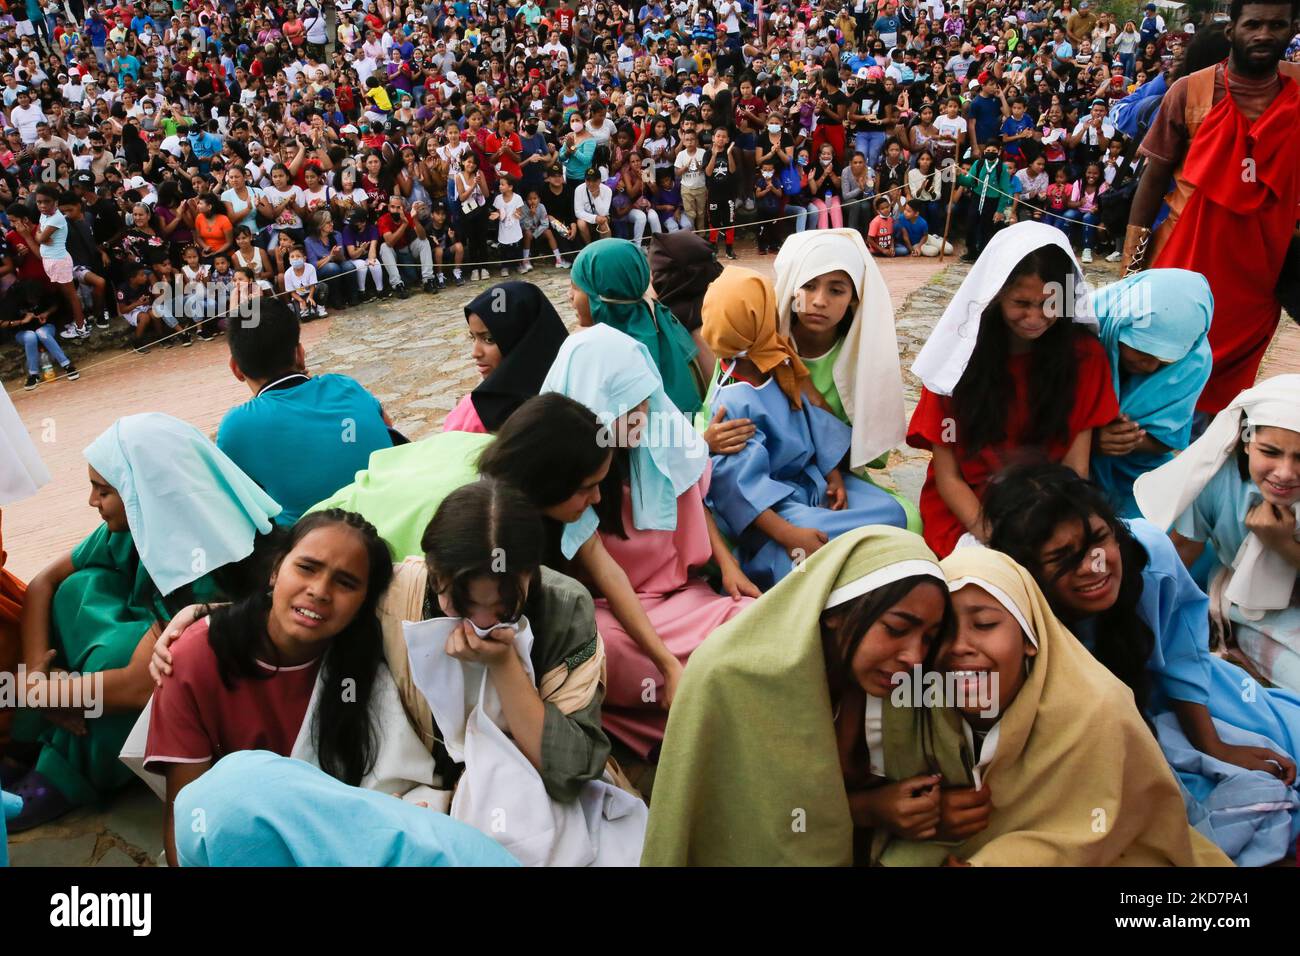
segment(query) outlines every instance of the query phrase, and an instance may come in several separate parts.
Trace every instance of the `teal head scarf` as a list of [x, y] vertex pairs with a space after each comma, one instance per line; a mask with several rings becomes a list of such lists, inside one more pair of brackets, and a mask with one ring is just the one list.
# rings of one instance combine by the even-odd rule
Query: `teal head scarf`
[[[699, 481], [708, 460], [708, 448], [687, 419], [669, 399], [646, 346], [608, 325], [597, 325], [568, 337], [541, 387], [541, 393], [557, 391], [589, 407], [607, 427], [648, 400], [647, 419], [637, 447], [631, 449], [629, 482], [634, 526], [643, 530], [675, 530], [678, 496]], [[598, 518], [590, 506], [578, 521], [564, 527], [561, 552], [569, 559], [597, 529]]]
[[165, 414], [151, 413], [120, 418], [83, 451], [86, 460], [115, 489], [122, 500], [134, 546], [153, 583], [164, 596], [229, 563], [243, 559], [251, 553], [257, 533], [268, 533], [281, 507], [247, 476], [238, 466], [193, 426]]
[[650, 270], [646, 256], [638, 245], [627, 240], [610, 238], [591, 243], [577, 256], [571, 272], [571, 282], [588, 296], [593, 323], [609, 325], [639, 341], [646, 347], [661, 378], [665, 392], [678, 409], [689, 415], [698, 410], [701, 400], [689, 367], [698, 351], [690, 335], [665, 305], [647, 297], [650, 281]]
[[[1145, 429], [1148, 435], [1176, 452], [1188, 446], [1196, 402], [1209, 377], [1213, 361], [1207, 335], [1215, 304], [1208, 282], [1201, 274], [1179, 269], [1152, 269], [1132, 275], [1094, 292], [1092, 300], [1093, 311], [1099, 323], [1100, 338], [1111, 365], [1113, 383], [1122, 413]], [[1170, 459], [1173, 455], [1134, 452], [1122, 457], [1095, 455], [1090, 465], [1094, 480], [1107, 489], [1123, 517], [1139, 516], [1131, 490], [1134, 479]], [[1122, 374], [1119, 351], [1120, 343], [1167, 362], [1150, 374]]]
[[[1215, 303], [1207, 280], [1201, 274], [1180, 269], [1153, 269], [1132, 275], [1095, 292], [1092, 307], [1100, 325], [1100, 337], [1111, 364], [1114, 387], [1123, 413], [1141, 424], [1151, 436], [1177, 450], [1186, 447], [1194, 405], [1210, 373], [1211, 353], [1207, 337]], [[1119, 349], [1120, 343], [1169, 363], [1148, 375], [1121, 376]]]

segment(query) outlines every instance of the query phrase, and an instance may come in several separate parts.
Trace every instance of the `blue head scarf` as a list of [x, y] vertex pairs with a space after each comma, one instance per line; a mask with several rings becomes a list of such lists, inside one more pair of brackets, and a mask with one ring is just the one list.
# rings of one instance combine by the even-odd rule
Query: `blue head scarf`
[[[630, 484], [633, 524], [641, 530], [675, 530], [678, 496], [701, 479], [708, 457], [708, 447], [668, 396], [646, 345], [604, 323], [567, 337], [541, 388], [541, 392], [559, 392], [589, 407], [606, 427], [634, 410], [642, 401], [648, 401], [647, 418], [638, 446], [630, 450]], [[598, 517], [590, 506], [579, 520], [564, 528], [561, 552], [569, 559], [597, 529]]]
[[[1101, 342], [1107, 353], [1122, 414], [1140, 425], [1151, 437], [1175, 451], [1187, 448], [1196, 401], [1208, 380], [1213, 362], [1207, 336], [1215, 303], [1208, 282], [1201, 274], [1179, 269], [1153, 269], [1130, 276], [1094, 292], [1093, 311], [1099, 321]], [[1126, 518], [1139, 515], [1130, 489], [1136, 477], [1172, 458], [1171, 452], [1158, 455], [1135, 452], [1121, 458], [1098, 455], [1092, 461], [1093, 478], [1108, 489]], [[1121, 376], [1119, 349], [1120, 343], [1166, 362], [1153, 373]]]
[[120, 418], [83, 451], [86, 460], [117, 492], [123, 502], [134, 546], [150, 578], [164, 596], [227, 564], [246, 558], [253, 550], [255, 535], [271, 531], [272, 519], [282, 509], [229, 458], [192, 425], [164, 414], [150, 413]]
[[691, 336], [663, 303], [646, 298], [651, 278], [648, 260], [638, 244], [622, 239], [610, 238], [590, 243], [575, 259], [570, 276], [572, 283], [588, 295], [592, 323], [610, 325], [645, 345], [669, 397], [681, 411], [692, 415], [702, 403], [690, 370], [698, 349]]

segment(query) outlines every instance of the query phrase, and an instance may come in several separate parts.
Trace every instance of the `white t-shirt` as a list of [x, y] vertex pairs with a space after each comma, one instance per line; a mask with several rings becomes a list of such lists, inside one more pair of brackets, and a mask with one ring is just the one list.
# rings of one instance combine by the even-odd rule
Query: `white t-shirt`
[[708, 152], [697, 147], [693, 155], [684, 149], [678, 153], [674, 165], [680, 179], [680, 184], [683, 189], [702, 189], [706, 187], [704, 170], [708, 160]]
[[463, 158], [470, 150], [470, 146], [468, 142], [462, 140], [454, 147], [448, 144], [436, 148], [436, 153], [441, 160], [447, 163], [451, 174], [457, 174], [461, 172], [461, 162]]
[[940, 138], [958, 142], [961, 134], [968, 132], [968, 125], [966, 120], [963, 116], [949, 117], [945, 114], [935, 118], [934, 124]]
[[[250, 184], [263, 188], [271, 185], [270, 172], [275, 163], [269, 158], [264, 155], [260, 162], [251, 159], [244, 165]], [[167, 147], [164, 140], [164, 149]]]
[[516, 213], [524, 208], [525, 202], [516, 192], [508, 202], [502, 195], [498, 194], [493, 201], [493, 207], [500, 215], [498, 222], [498, 242], [502, 244], [512, 244], [522, 241], [523, 236], [521, 223]]
[[32, 101], [26, 108], [16, 105], [11, 109], [10, 120], [15, 128], [19, 130], [23, 143], [30, 146], [37, 140], [37, 127], [38, 123], [47, 119], [39, 102]]
[[301, 199], [301, 205], [311, 211], [329, 208], [329, 202], [333, 195], [333, 191], [328, 185], [322, 185], [318, 189], [311, 191], [298, 187]]
[[283, 210], [274, 225], [278, 229], [295, 229], [302, 228], [302, 221], [294, 206], [302, 204], [302, 192], [298, 186], [292, 184], [288, 190], [281, 191], [272, 185], [267, 185], [264, 189], [265, 195], [272, 205], [278, 205], [286, 199], [291, 197], [293, 202]]
[[305, 262], [301, 275], [291, 265], [284, 274], [284, 283], [287, 293], [311, 288], [318, 283], [316, 269], [310, 262]]

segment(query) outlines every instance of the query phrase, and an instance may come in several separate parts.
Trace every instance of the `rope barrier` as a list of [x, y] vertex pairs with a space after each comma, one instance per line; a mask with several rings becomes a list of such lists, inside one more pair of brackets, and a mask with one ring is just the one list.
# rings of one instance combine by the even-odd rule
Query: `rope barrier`
[[[212, 315], [194, 319], [188, 328], [179, 328], [148, 343], [149, 347], [157, 346], [186, 334], [190, 334], [205, 326], [235, 314], [236, 307]], [[765, 225], [797, 219], [796, 214], [763, 220], [755, 220], [720, 229], [707, 227], [689, 230], [694, 234], [705, 235], [711, 231], [723, 231], [727, 229], [750, 229]], [[518, 264], [523, 260], [516, 258], [463, 263], [450, 266], [462, 270]], [[887, 197], [911, 187], [900, 185], [869, 196], [841, 202], [841, 208], [868, 202], [873, 203], [881, 197]], [[130, 352], [122, 352], [96, 364], [96, 369], [102, 369], [115, 362], [129, 360], [138, 354], [133, 347]], [[314, 289], [339, 279], [355, 279], [355, 272], [346, 272], [319, 279]], [[288, 291], [265, 294], [250, 298], [281, 298], [291, 295]], [[422, 263], [395, 263], [398, 269], [423, 269]], [[1078, 222], [1043, 210], [1043, 215], [1071, 224]], [[1013, 195], [989, 185], [986, 190], [1015, 200]], [[944, 171], [940, 169], [926, 175], [927, 179], [942, 176]], [[55, 375], [54, 381], [66, 378], [68, 373], [61, 373]], [[16, 395], [20, 389], [14, 389], [9, 394]], [[970, 187], [962, 187], [969, 189], [974, 196], [975, 190]], [[444, 263], [441, 268], [447, 268], [450, 264]]]

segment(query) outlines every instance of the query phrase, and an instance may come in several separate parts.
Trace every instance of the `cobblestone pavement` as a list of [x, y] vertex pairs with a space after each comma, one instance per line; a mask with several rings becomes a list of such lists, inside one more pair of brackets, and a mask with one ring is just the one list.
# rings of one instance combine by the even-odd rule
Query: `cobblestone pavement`
[[[248, 392], [225, 369], [226, 352], [223, 340], [173, 352], [104, 360], [104, 372], [85, 362], [86, 374], [79, 383], [61, 383], [14, 396], [20, 412], [36, 437], [45, 420], [53, 418], [62, 430], [58, 441], [41, 447], [56, 480], [36, 498], [4, 511], [9, 565], [27, 577], [94, 527], [94, 515], [85, 505], [85, 476], [80, 450], [118, 415], [162, 408], [211, 433], [227, 407], [246, 398]], [[439, 429], [442, 418], [478, 379], [467, 352], [462, 306], [487, 285], [480, 282], [434, 296], [416, 295], [405, 301], [388, 301], [304, 326], [304, 341], [311, 370], [343, 372], [359, 380], [381, 399], [400, 430], [416, 439]], [[120, 796], [108, 811], [81, 809], [53, 825], [9, 838], [13, 865], [133, 866], [155, 864], [162, 850], [160, 805], [151, 792], [139, 784]], [[895, 260], [882, 266], [895, 306], [908, 414], [919, 399], [920, 384], [907, 369], [970, 267], [950, 258], [943, 268], [934, 260]], [[887, 478], [915, 501], [924, 477], [928, 454], [905, 448], [893, 453]], [[1270, 350], [1261, 375], [1300, 370], [1300, 327], [1286, 320]], [[568, 276], [545, 265], [526, 276], [546, 292], [570, 327], [576, 324], [568, 299]], [[1103, 265], [1087, 269], [1090, 281], [1103, 284], [1119, 277], [1116, 268]], [[773, 258], [742, 255], [740, 263], [771, 274]]]

